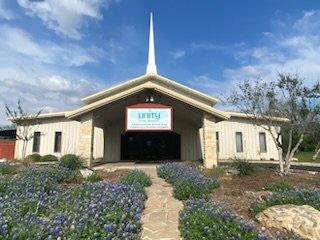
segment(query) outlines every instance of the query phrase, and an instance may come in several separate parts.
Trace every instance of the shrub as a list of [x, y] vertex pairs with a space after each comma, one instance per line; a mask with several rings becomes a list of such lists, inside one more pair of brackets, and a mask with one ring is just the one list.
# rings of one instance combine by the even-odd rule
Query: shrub
[[51, 162], [58, 161], [58, 158], [56, 156], [50, 154], [42, 156], [40, 161], [43, 162]]
[[41, 160], [41, 155], [36, 153], [32, 154], [31, 154], [25, 157], [25, 161], [30, 162], [40, 162]]
[[315, 208], [315, 209], [320, 210], [320, 189], [312, 188], [307, 189], [299, 188], [293, 188], [295, 189], [287, 190], [279, 190], [275, 192], [270, 196], [263, 202], [257, 202], [253, 203], [250, 207], [250, 214], [253, 216], [263, 211], [269, 207], [276, 205], [294, 204], [295, 205], [309, 205]]
[[183, 200], [187, 199], [190, 197], [200, 197], [198, 198], [206, 197], [213, 189], [218, 187], [220, 185], [216, 179], [207, 177], [197, 170], [193, 168], [180, 163], [168, 163], [160, 165], [157, 169], [157, 175], [173, 185], [173, 189], [174, 197], [178, 199]]
[[215, 167], [212, 169], [205, 170], [206, 174], [211, 177], [218, 178], [219, 178], [225, 175], [226, 171], [226, 169], [225, 168], [216, 166], [217, 167]]
[[83, 167], [83, 161], [80, 157], [73, 154], [66, 154], [60, 158], [60, 165], [67, 168], [74, 170], [77, 170]]
[[254, 171], [254, 169], [253, 164], [245, 160], [239, 159], [235, 159], [233, 162], [232, 166], [237, 170], [240, 176], [244, 176], [251, 175]]
[[0, 174], [3, 175], [12, 175], [16, 173], [17, 171], [17, 166], [13, 165], [9, 163], [0, 163]]
[[283, 180], [276, 180], [278, 181], [271, 182], [266, 184], [265, 189], [271, 191], [285, 190], [289, 190], [293, 189], [293, 186], [289, 183]]
[[126, 184], [132, 185], [139, 184], [144, 187], [152, 186], [151, 185], [152, 183], [149, 175], [147, 175], [144, 171], [140, 170], [134, 170], [124, 173], [120, 178], [120, 182]]
[[87, 181], [92, 183], [101, 181], [102, 179], [102, 177], [96, 173], [93, 173], [87, 177], [86, 180]]
[[204, 199], [189, 199], [180, 213], [179, 222], [179, 227], [182, 238], [190, 240], [207, 239], [244, 239], [248, 240], [263, 239], [268, 239], [265, 237], [260, 235], [253, 225], [238, 219], [230, 212], [222, 207], [212, 203]]

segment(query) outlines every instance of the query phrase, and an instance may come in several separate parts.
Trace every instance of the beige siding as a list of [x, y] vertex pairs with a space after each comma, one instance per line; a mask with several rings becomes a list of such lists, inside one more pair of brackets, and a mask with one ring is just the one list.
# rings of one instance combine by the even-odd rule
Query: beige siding
[[[227, 121], [224, 121], [217, 123], [217, 130], [219, 133], [219, 148], [220, 150], [218, 154], [219, 159], [241, 158], [253, 160], [266, 159], [266, 160], [273, 159], [278, 160], [278, 152], [275, 144], [270, 133], [262, 128], [251, 123], [247, 119], [239, 118], [232, 118]], [[267, 152], [265, 153], [260, 153], [259, 138], [259, 132], [266, 132]], [[236, 132], [242, 132], [243, 142], [243, 153], [236, 153], [236, 142], [235, 138]]]
[[124, 131], [124, 127], [123, 120], [111, 123], [109, 123], [106, 127], [105, 135], [104, 137], [105, 145], [104, 152], [105, 154], [104, 161], [109, 162], [113, 162], [120, 161], [121, 155], [121, 135]]
[[202, 156], [201, 151], [200, 138], [198, 130], [198, 128], [191, 123], [189, 123], [184, 120], [180, 119], [176, 119], [174, 123], [174, 128], [176, 133], [180, 134], [181, 161], [193, 161], [198, 160], [203, 157]]
[[93, 148], [93, 158], [97, 160], [103, 159], [104, 155], [104, 129], [96, 127], [94, 127], [94, 131]]
[[[252, 124], [247, 120], [243, 118], [231, 118], [230, 120], [217, 123], [216, 131], [219, 132], [219, 151], [218, 155], [219, 159], [241, 158], [250, 159], [278, 159], [278, 152], [270, 134], [263, 129]], [[63, 118], [56, 118], [54, 119], [43, 119], [41, 123], [34, 128], [34, 131], [41, 131], [40, 155], [53, 154], [59, 157], [64, 154], [70, 153], [79, 154], [80, 122], [70, 120]], [[120, 161], [121, 141], [121, 135], [124, 131], [124, 118], [107, 123], [106, 126], [94, 128], [94, 142], [93, 155], [94, 159], [102, 159], [106, 162], [113, 162]], [[181, 160], [186, 161], [192, 161], [202, 158], [202, 130], [182, 116], [174, 118], [174, 131], [181, 135]], [[62, 131], [62, 153], [54, 153], [54, 136], [57, 131]], [[235, 132], [242, 132], [244, 153], [236, 153]], [[267, 153], [260, 153], [259, 144], [259, 132], [265, 132], [267, 143]], [[22, 142], [18, 140], [16, 145], [15, 158], [21, 158], [22, 152]], [[33, 140], [28, 142], [26, 154], [32, 154]]]
[[[40, 149], [39, 154], [43, 155], [48, 154], [53, 154], [59, 157], [60, 156], [65, 154], [70, 153], [78, 154], [79, 142], [79, 138], [80, 122], [74, 121], [69, 120], [64, 118], [57, 118], [55, 119], [45, 119], [41, 120], [41, 124], [34, 127], [34, 131], [41, 132]], [[62, 132], [61, 153], [54, 153], [54, 144], [55, 132]], [[22, 147], [23, 145], [21, 140], [17, 140], [15, 154], [15, 158], [20, 159], [22, 156]], [[32, 154], [33, 139], [31, 139], [27, 145], [26, 151], [26, 155]]]

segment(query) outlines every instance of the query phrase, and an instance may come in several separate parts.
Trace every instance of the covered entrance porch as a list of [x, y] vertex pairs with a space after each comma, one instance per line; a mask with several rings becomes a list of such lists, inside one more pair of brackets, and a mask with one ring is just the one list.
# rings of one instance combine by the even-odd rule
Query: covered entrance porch
[[121, 135], [121, 160], [131, 160], [140, 162], [165, 160], [180, 160], [180, 134], [173, 132], [129, 132]]
[[[94, 162], [105, 163], [114, 163], [123, 161], [160, 160], [166, 159], [171, 160], [192, 161], [203, 160], [204, 166], [210, 168], [217, 164], [217, 159], [215, 135], [215, 122], [228, 118], [223, 113], [211, 107], [215, 100], [207, 96], [162, 77], [158, 75], [147, 75], [91, 96], [84, 100], [88, 104], [78, 109], [68, 113], [67, 117], [80, 121], [79, 151], [86, 160], [88, 166], [92, 166]], [[131, 105], [150, 103], [166, 105], [172, 107], [172, 126], [171, 131], [150, 132], [150, 131], [126, 132], [126, 108]]]

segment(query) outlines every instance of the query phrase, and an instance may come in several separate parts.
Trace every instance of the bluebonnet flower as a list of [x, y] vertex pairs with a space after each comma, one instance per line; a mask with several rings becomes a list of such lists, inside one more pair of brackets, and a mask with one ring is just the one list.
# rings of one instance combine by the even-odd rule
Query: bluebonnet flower
[[59, 183], [68, 179], [73, 172], [67, 169], [57, 165], [52, 166], [38, 167], [32, 167], [23, 172], [16, 177], [5, 179], [7, 186], [5, 190], [0, 192], [0, 239], [137, 239], [141, 226], [141, 218], [144, 207], [145, 195], [132, 186], [116, 183], [104, 181], [96, 183], [86, 183], [66, 190], [59, 187]]

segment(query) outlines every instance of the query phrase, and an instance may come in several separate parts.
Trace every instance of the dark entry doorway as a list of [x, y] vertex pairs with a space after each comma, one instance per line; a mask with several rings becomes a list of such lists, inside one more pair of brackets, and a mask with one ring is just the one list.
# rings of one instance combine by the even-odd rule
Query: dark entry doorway
[[180, 135], [176, 133], [172, 132], [129, 132], [121, 135], [121, 160], [140, 160], [144, 161], [149, 160], [180, 160]]

